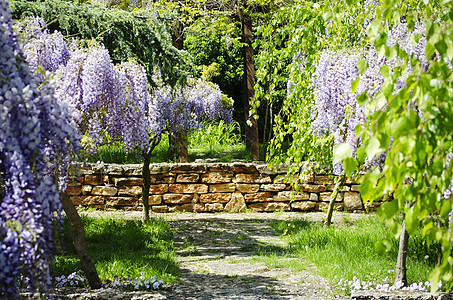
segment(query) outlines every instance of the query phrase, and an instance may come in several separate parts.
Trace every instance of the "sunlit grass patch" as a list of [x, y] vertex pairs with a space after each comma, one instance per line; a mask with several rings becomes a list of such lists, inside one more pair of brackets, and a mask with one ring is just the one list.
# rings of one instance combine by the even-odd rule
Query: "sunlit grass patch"
[[[178, 280], [179, 270], [175, 260], [175, 255], [170, 226], [162, 219], [152, 219], [148, 224], [138, 220], [127, 220], [115, 218], [93, 218], [84, 216], [82, 218], [85, 227], [88, 249], [101, 279], [104, 283], [112, 281], [143, 277], [150, 278], [154, 276], [165, 281], [165, 283], [171, 283]], [[53, 277], [62, 275], [66, 276], [82, 268], [70, 238], [68, 225], [66, 221], [61, 243], [56, 255], [54, 264], [52, 268]]]
[[[318, 272], [332, 283], [337, 283], [341, 278], [351, 280], [356, 277], [363, 281], [385, 282], [387, 276], [392, 284], [398, 248], [398, 241], [385, 226], [379, 220], [377, 216], [361, 219], [348, 226], [326, 228], [320, 223], [314, 223], [303, 219], [288, 221], [281, 221], [275, 222], [271, 225], [282, 234], [285, 233], [285, 238], [290, 245], [291, 249], [310, 262], [316, 265]], [[428, 246], [420, 232], [410, 238], [409, 245], [407, 263], [408, 268], [407, 273], [409, 284], [415, 282], [425, 282], [428, 278], [430, 271], [434, 268], [438, 253], [438, 247], [434, 245]], [[382, 255], [378, 254], [375, 248], [376, 242], [384, 240], [388, 239], [392, 246], [390, 251]]]

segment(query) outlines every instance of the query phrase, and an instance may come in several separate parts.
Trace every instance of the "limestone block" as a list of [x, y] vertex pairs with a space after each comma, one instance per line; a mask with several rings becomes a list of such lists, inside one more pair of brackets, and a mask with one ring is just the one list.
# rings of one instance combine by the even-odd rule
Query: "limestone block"
[[302, 191], [313, 193], [317, 193], [326, 191], [326, 187], [324, 185], [306, 184], [301, 184], [300, 187]]
[[223, 205], [219, 203], [206, 203], [205, 206], [204, 211], [209, 212], [216, 212], [223, 211]]
[[196, 193], [200, 193], [200, 194], [209, 192], [208, 191], [208, 185], [202, 184], [170, 184], [169, 187], [169, 191], [172, 193], [189, 193], [187, 194]]
[[263, 202], [270, 201], [272, 200], [270, 192], [259, 192], [257, 193], [244, 195], [244, 200], [245, 198], [246, 203], [259, 202]]
[[233, 175], [232, 174], [212, 173], [208, 173], [206, 174], [202, 174], [201, 178], [202, 182], [202, 183], [211, 184], [224, 183], [228, 183], [232, 182]]
[[181, 163], [179, 164], [172, 164], [170, 167], [170, 172], [175, 173], [206, 173], [207, 171], [207, 165], [203, 164]]
[[236, 174], [235, 178], [235, 182], [238, 183], [272, 183], [272, 180], [270, 176], [269, 175], [257, 174], [251, 174], [239, 173], [241, 174]]
[[124, 187], [120, 187], [118, 191], [118, 195], [123, 196], [140, 196], [142, 193], [142, 186], [122, 186]]
[[197, 183], [199, 179], [199, 174], [178, 174], [177, 177], [176, 182], [181, 183]]
[[152, 185], [153, 184], [160, 184], [167, 183], [167, 184], [176, 182], [175, 181], [175, 177], [167, 173], [163, 173], [165, 174], [159, 174], [151, 175], [150, 177]]
[[233, 163], [232, 167], [232, 171], [235, 173], [253, 173], [258, 174], [258, 172], [254, 164], [253, 164], [234, 163]]
[[82, 195], [87, 195], [91, 194], [93, 186], [89, 185], [83, 185], [82, 188]]
[[110, 186], [94, 186], [92, 189], [91, 193], [92, 195], [107, 196], [114, 196], [117, 194], [118, 190], [116, 187]]
[[280, 191], [282, 192], [278, 192], [278, 194], [273, 197], [273, 201], [298, 201], [307, 200], [310, 198], [310, 194], [303, 192], [298, 193], [294, 191]]
[[[330, 202], [330, 197], [331, 199], [332, 192], [324, 192], [320, 193], [320, 198], [319, 196], [320, 201], [325, 202]], [[336, 200], [334, 201], [339, 202], [343, 202], [344, 196], [342, 192], [338, 192], [337, 195]]]
[[271, 175], [282, 174], [286, 174], [288, 170], [288, 165], [284, 164], [282, 164], [277, 167], [275, 167], [269, 168], [267, 164], [260, 164], [256, 166], [256, 168], [260, 174], [264, 174]]
[[292, 202], [291, 204], [291, 208], [298, 210], [306, 211], [310, 211], [315, 209], [316, 207], [316, 202], [310, 201], [299, 201], [297, 202]]
[[360, 185], [352, 185], [350, 190], [354, 192], [359, 192]]
[[355, 192], [345, 192], [344, 197], [344, 204], [345, 206], [348, 211], [363, 210], [363, 204], [359, 193]]
[[[316, 208], [316, 210], [321, 211], [327, 211], [329, 206], [329, 202], [318, 202]], [[343, 211], [344, 209], [344, 204], [340, 202], [336, 202], [334, 205], [334, 209], [338, 211]]]
[[142, 176], [143, 164], [126, 164], [128, 165], [123, 165], [124, 174], [127, 176]]
[[237, 183], [236, 186], [236, 190], [242, 193], [248, 193], [248, 194], [252, 193], [256, 193], [259, 191], [260, 187], [260, 185], [258, 184], [245, 184]]
[[114, 206], [112, 207], [121, 206], [138, 206], [139, 202], [139, 199], [135, 197], [108, 197], [106, 200], [106, 206]]
[[82, 192], [82, 186], [78, 185], [80, 186], [67, 186], [66, 191], [67, 194], [71, 196], [80, 195]]
[[[150, 206], [154, 205], [158, 205], [162, 203], [162, 195], [149, 195], [148, 203]], [[142, 203], [143, 201], [140, 197], [139, 203]]]
[[68, 180], [67, 186], [75, 186], [82, 185], [84, 181], [84, 176], [70, 176]]
[[364, 205], [366, 209], [367, 210], [375, 211], [373, 210], [375, 210], [383, 204], [383, 202], [377, 201], [379, 202], [375, 201], [372, 203], [366, 202]]
[[208, 166], [208, 170], [211, 174], [211, 172], [220, 172], [227, 173], [231, 172], [231, 169], [229, 165], [227, 164], [211, 164]]
[[232, 194], [230, 193], [210, 193], [208, 194], [202, 194], [199, 196], [200, 202], [205, 203], [215, 203], [213, 202], [222, 203], [226, 203], [230, 201], [232, 196]]
[[121, 164], [94, 164], [93, 163], [92, 168], [95, 174], [99, 174], [104, 175], [106, 174], [118, 176], [124, 175], [124, 171]]
[[164, 194], [163, 197], [164, 204], [165, 203], [179, 204], [184, 203], [191, 203], [193, 199], [194, 196], [190, 194]]
[[109, 183], [109, 180], [108, 175], [104, 175], [96, 174], [97, 175], [91, 174], [93, 175], [85, 175], [83, 180], [85, 184], [92, 185], [100, 185], [105, 183]]
[[123, 186], [142, 186], [143, 184], [143, 179], [139, 177], [121, 177], [119, 178], [113, 178], [114, 185], [118, 187]]
[[315, 175], [315, 178], [314, 183], [318, 185], [333, 186], [334, 184], [334, 179], [332, 176], [324, 175]]
[[287, 203], [277, 202], [269, 202], [265, 203], [253, 203], [248, 206], [253, 210], [251, 211], [264, 212], [270, 212], [274, 211], [289, 210], [291, 206]]
[[309, 184], [310, 183], [314, 183], [315, 177], [314, 172], [312, 171], [308, 173], [303, 173], [301, 177], [301, 182]]
[[262, 184], [260, 188], [261, 191], [268, 191], [272, 192], [281, 191], [285, 190], [287, 186], [287, 185], [282, 183], [280, 184]]
[[161, 174], [168, 173], [170, 166], [167, 164], [150, 164], [149, 168], [150, 170], [150, 174]]
[[224, 211], [229, 212], [233, 212], [231, 213], [238, 212], [244, 212], [246, 209], [247, 208], [244, 197], [243, 196], [240, 192], [235, 192], [234, 194], [233, 192], [231, 199], [225, 206]]
[[191, 203], [189, 204], [184, 204], [172, 207], [169, 207], [169, 212], [177, 211], [186, 212], [203, 212], [204, 210], [204, 204], [198, 203]]
[[309, 200], [311, 201], [315, 201], [316, 203], [319, 199], [318, 194], [314, 193], [310, 193]]
[[158, 213], [164, 213], [168, 212], [168, 206], [162, 205], [158, 206], [152, 206], [151, 208], [153, 212]]
[[76, 206], [83, 205], [83, 201], [85, 198], [85, 196], [74, 196], [69, 198], [71, 199], [71, 200], [74, 206]]
[[151, 184], [150, 186], [149, 193], [152, 194], [162, 194], [166, 193], [169, 189], [168, 185], [166, 184]]
[[71, 199], [74, 205], [97, 205], [104, 204], [105, 198], [101, 196], [79, 196], [75, 197], [71, 197]]
[[212, 193], [223, 193], [234, 192], [236, 188], [235, 184], [233, 183], [226, 183], [224, 184], [218, 184], [210, 185], [209, 188], [209, 192]]

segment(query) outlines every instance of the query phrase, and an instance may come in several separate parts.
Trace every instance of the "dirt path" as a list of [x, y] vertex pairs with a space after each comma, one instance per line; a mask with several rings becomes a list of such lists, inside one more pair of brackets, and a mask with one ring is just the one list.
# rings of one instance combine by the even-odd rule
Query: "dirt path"
[[[212, 214], [174, 213], [165, 215], [155, 215], [165, 217], [174, 230], [176, 251], [181, 268], [181, 282], [173, 285], [167, 290], [159, 292], [159, 299], [345, 299], [350, 299], [336, 294], [336, 292], [325, 279], [316, 274], [315, 266], [292, 254], [287, 244], [269, 224], [275, 221], [303, 217], [310, 220], [322, 221], [326, 214], [320, 213], [301, 214], [297, 213], [275, 213], [271, 214], [255, 213], [233, 214], [224, 213]], [[347, 218], [342, 213], [335, 213], [333, 223], [340, 223], [346, 218], [351, 219], [365, 217], [360, 214], [347, 214]], [[126, 212], [123, 217], [142, 217], [138, 212]]]
[[[269, 224], [275, 221], [296, 218], [300, 218], [302, 214], [292, 213], [284, 213], [264, 214], [260, 213], [232, 214], [222, 213], [218, 214], [175, 214], [167, 215], [167, 220], [175, 230], [175, 244], [183, 272], [181, 276], [181, 283], [172, 287], [167, 296], [174, 299], [333, 299], [344, 298], [336, 294], [326, 280], [316, 274], [315, 266], [291, 254], [286, 243]], [[326, 214], [318, 213], [302, 215], [308, 219], [322, 221]], [[344, 216], [336, 213], [334, 222], [342, 222]], [[347, 218], [358, 218], [364, 216], [348, 214]]]

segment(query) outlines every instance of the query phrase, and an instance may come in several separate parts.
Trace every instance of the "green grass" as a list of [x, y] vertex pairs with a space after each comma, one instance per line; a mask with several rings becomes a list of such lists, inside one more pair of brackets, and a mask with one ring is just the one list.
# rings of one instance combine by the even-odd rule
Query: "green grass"
[[[94, 162], [101, 161], [107, 163], [132, 164], [143, 163], [143, 158], [140, 153], [136, 152], [126, 152], [123, 143], [118, 142], [108, 145], [103, 145], [98, 148], [96, 153], [92, 154], [86, 154], [82, 155], [82, 159], [90, 162]], [[168, 140], [168, 136], [163, 135], [161, 141], [152, 152], [151, 163], [170, 162], [168, 152], [169, 144]]]
[[[85, 227], [88, 250], [95, 264], [100, 277], [103, 282], [113, 281], [116, 277], [121, 280], [143, 276], [150, 278], [154, 275], [168, 283], [178, 281], [179, 269], [175, 261], [175, 255], [172, 237], [171, 229], [167, 222], [162, 219], [152, 219], [148, 224], [138, 220], [127, 220], [115, 218], [98, 218], [82, 217]], [[68, 221], [64, 226], [63, 232], [52, 268], [52, 276], [68, 275], [82, 268], [70, 238]]]
[[[380, 221], [375, 216], [355, 221], [352, 226], [334, 227], [325, 228], [322, 224], [299, 220], [274, 222], [272, 226], [282, 234], [286, 232], [286, 238], [292, 250], [317, 266], [318, 272], [332, 283], [336, 283], [342, 278], [350, 280], [355, 276], [361, 280], [368, 281], [382, 282], [387, 276], [392, 280], [394, 276], [394, 269], [397, 257], [398, 241]], [[434, 268], [438, 253], [438, 246], [429, 247], [421, 236], [421, 232], [417, 232], [409, 241], [407, 264], [407, 274], [409, 283], [427, 281], [429, 272]], [[391, 240], [392, 250], [380, 256], [375, 249], [375, 243], [384, 239]], [[426, 254], [429, 258], [425, 259]]]
[[[230, 124], [226, 124], [222, 121], [216, 122], [206, 122], [203, 129], [189, 134], [188, 137], [188, 149], [189, 161], [193, 161], [197, 159], [203, 159], [212, 158], [222, 162], [229, 162], [240, 159], [247, 161], [251, 161], [251, 152], [245, 149], [245, 144], [241, 136], [239, 123], [234, 121]], [[86, 153], [82, 155], [82, 159], [90, 162], [102, 161], [106, 163], [115, 163], [124, 164], [143, 163], [143, 159], [140, 153], [134, 152], [126, 152], [123, 143], [116, 142], [112, 144], [100, 146], [94, 154]], [[151, 163], [167, 162], [171, 162], [174, 156], [169, 153], [169, 141], [167, 135], [162, 135], [162, 140], [153, 151], [151, 157]], [[261, 144], [261, 153], [263, 159], [265, 156], [265, 150]]]

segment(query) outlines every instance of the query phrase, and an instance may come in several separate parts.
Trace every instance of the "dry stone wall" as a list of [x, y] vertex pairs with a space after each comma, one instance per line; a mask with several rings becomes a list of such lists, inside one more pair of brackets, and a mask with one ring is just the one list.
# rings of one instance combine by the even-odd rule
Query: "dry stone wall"
[[[269, 170], [265, 164], [239, 163], [188, 163], [184, 164], [150, 164], [151, 180], [149, 203], [151, 211], [160, 213], [177, 211], [196, 212], [242, 212], [248, 210], [262, 212], [285, 211], [322, 211], [327, 209], [334, 184], [334, 178], [326, 174], [305, 174], [298, 194], [286, 180], [286, 168], [282, 167], [278, 170]], [[73, 175], [68, 185], [67, 192], [76, 206], [93, 207], [99, 209], [109, 209], [142, 210], [142, 165], [92, 164], [84, 164], [77, 167], [77, 175]], [[337, 199], [335, 206], [336, 210], [361, 211], [365, 209], [358, 192], [359, 184], [347, 180], [342, 194]]]

